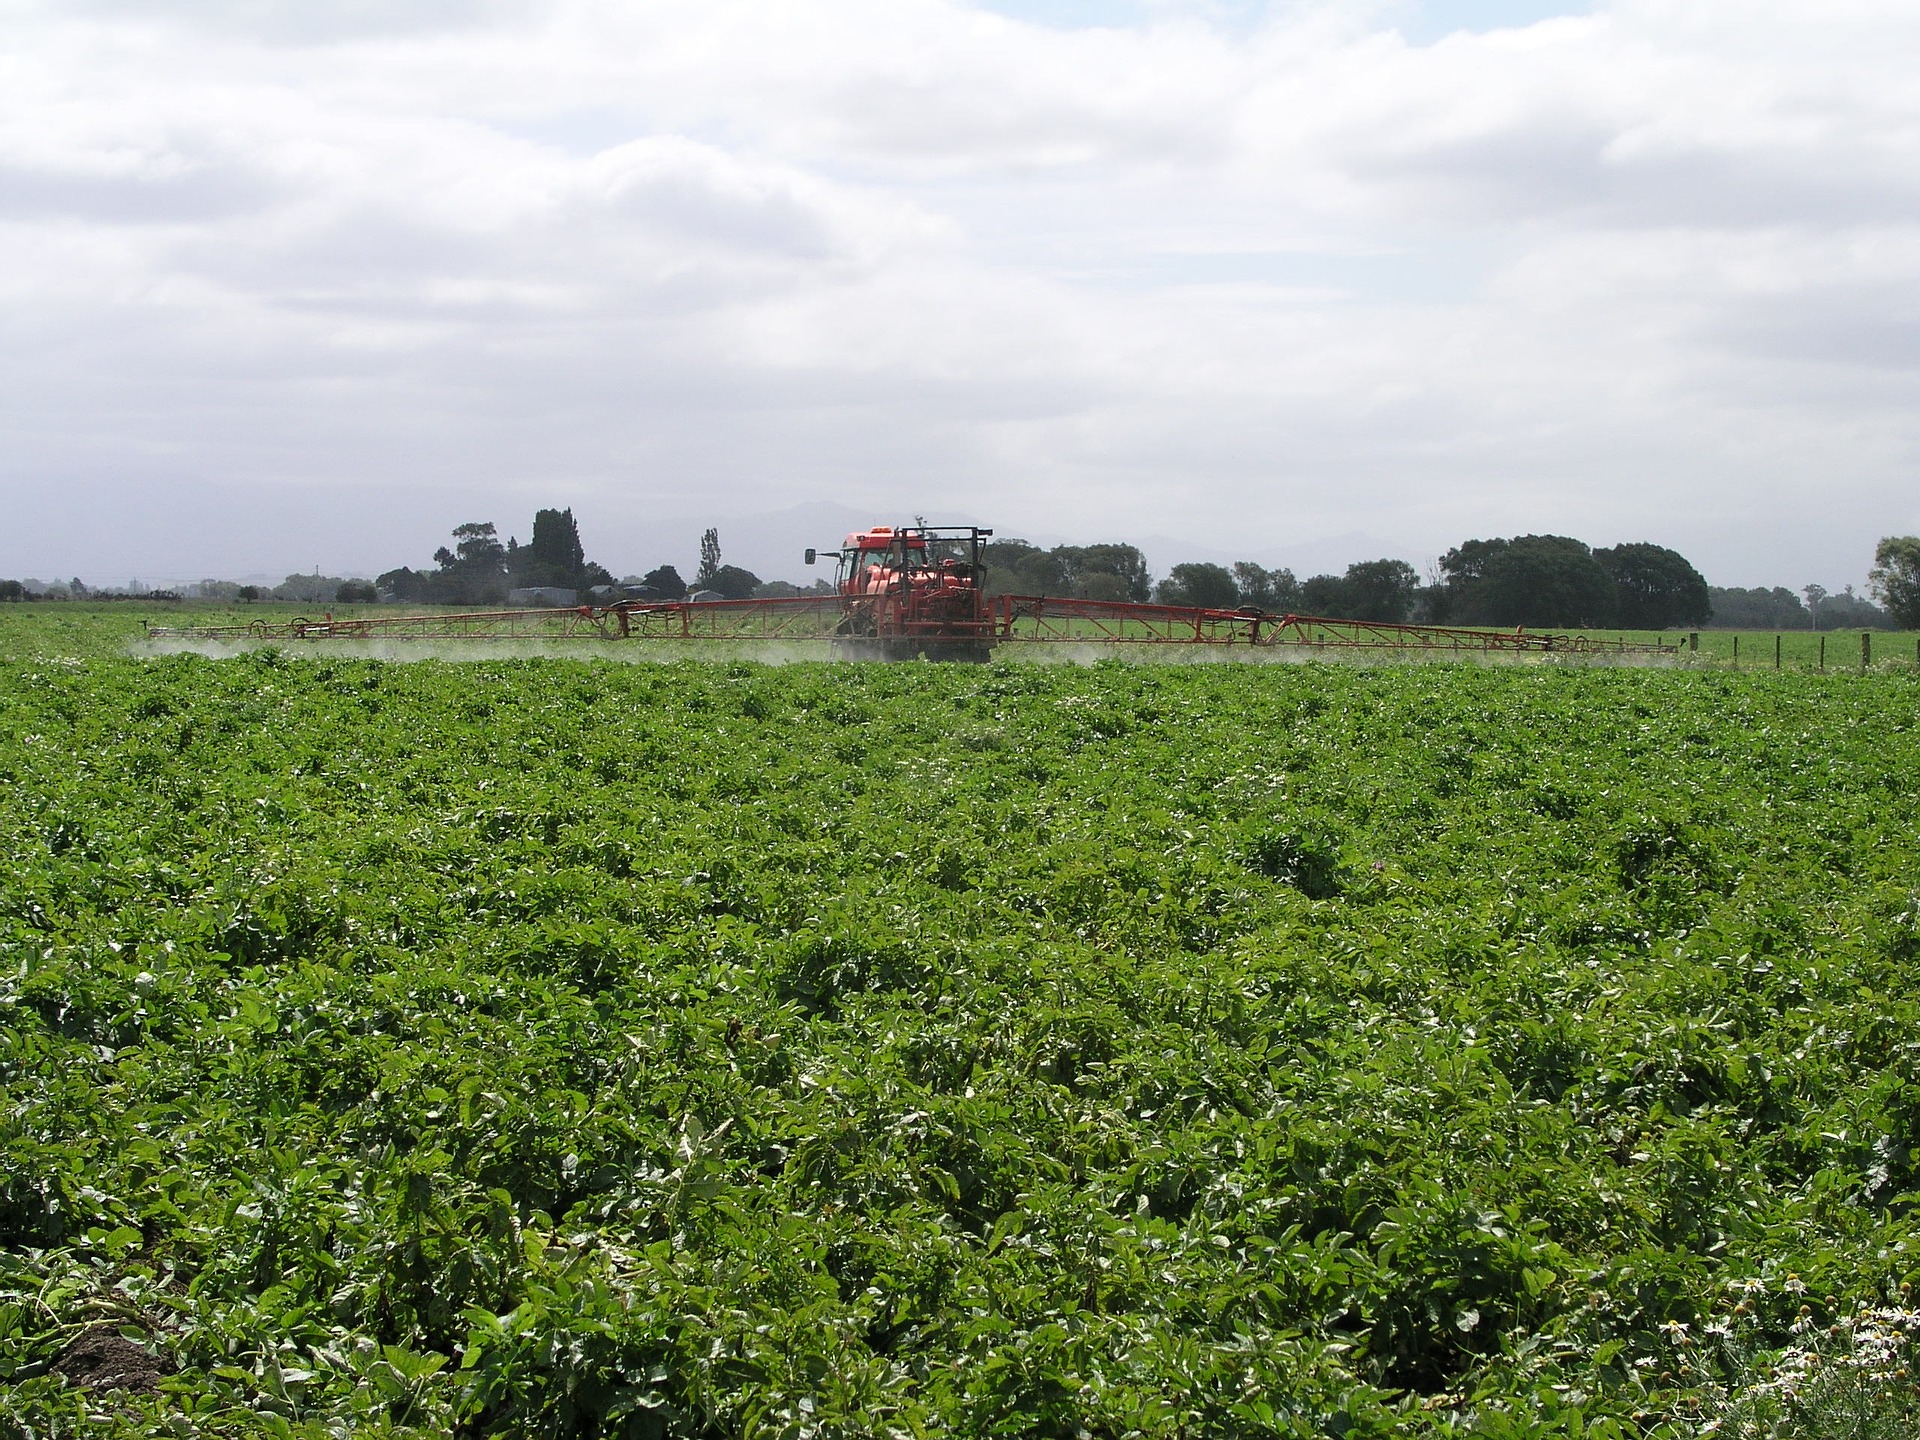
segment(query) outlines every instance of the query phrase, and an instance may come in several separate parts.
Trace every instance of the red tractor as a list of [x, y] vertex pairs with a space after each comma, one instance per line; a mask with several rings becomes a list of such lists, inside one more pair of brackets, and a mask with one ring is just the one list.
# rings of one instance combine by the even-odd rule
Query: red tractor
[[[993, 531], [976, 527], [878, 526], [847, 536], [838, 554], [836, 590], [842, 609], [835, 631], [835, 650], [848, 658], [898, 660], [919, 658], [985, 662], [998, 635], [983, 590], [982, 546]], [[816, 564], [818, 552], [809, 548], [806, 563]]]

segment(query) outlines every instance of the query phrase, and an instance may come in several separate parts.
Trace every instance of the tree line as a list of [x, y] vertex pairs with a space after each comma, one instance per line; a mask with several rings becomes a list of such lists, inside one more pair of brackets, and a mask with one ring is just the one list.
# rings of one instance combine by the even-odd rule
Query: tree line
[[[716, 527], [704, 531], [693, 582], [686, 582], [672, 563], [618, 581], [604, 565], [587, 560], [576, 520], [570, 508], [536, 511], [531, 539], [524, 547], [512, 536], [502, 545], [492, 522], [469, 522], [454, 528], [451, 547], [443, 546], [434, 554], [435, 569], [400, 568], [380, 575], [373, 585], [380, 597], [422, 603], [484, 605], [505, 603], [518, 591], [565, 592], [567, 604], [588, 598], [681, 600], [695, 594], [731, 599], [748, 598], [771, 589], [750, 571], [723, 562]], [[797, 587], [774, 582], [773, 589], [792, 594]]]
[[1911, 628], [1920, 621], [1902, 622], [1894, 613], [1855, 593], [1851, 584], [1838, 593], [1830, 593], [1822, 586], [1810, 583], [1798, 594], [1784, 587], [1710, 588], [1713, 612], [1712, 624], [1718, 628], [1752, 630], [1810, 630], [1828, 631], [1882, 628]]
[[[1596, 548], [1564, 535], [1466, 540], [1445, 553], [1427, 583], [1407, 561], [1388, 558], [1357, 562], [1341, 573], [1306, 577], [1249, 561], [1177, 563], [1156, 583], [1142, 550], [1125, 543], [1041, 547], [1020, 538], [996, 539], [983, 547], [984, 586], [988, 594], [1026, 594], [1298, 613], [1376, 622], [1651, 630], [1718, 624], [1732, 628], [1855, 628], [1898, 623], [1920, 627], [1920, 539], [1889, 537], [1877, 550], [1871, 589], [1890, 605], [1884, 612], [1848, 588], [1837, 596], [1811, 584], [1799, 596], [1782, 587], [1749, 591], [1711, 587], [1683, 554], [1647, 541]], [[501, 543], [493, 523], [463, 523], [434, 555], [435, 569], [389, 571], [373, 583], [341, 581], [335, 599], [481, 605], [502, 604], [515, 590], [543, 589], [590, 597], [677, 600], [693, 595], [733, 599], [786, 596], [831, 588], [762, 581], [749, 570], [723, 562], [717, 527], [705, 530], [691, 583], [670, 563], [616, 583], [609, 569], [587, 559], [572, 509], [538, 510], [529, 544]], [[314, 601], [325, 597], [307, 590], [334, 582], [290, 576], [275, 597]]]
[[[988, 594], [1024, 594], [1301, 614], [1377, 622], [1647, 630], [1708, 625], [1745, 629], [1920, 628], [1920, 536], [1886, 537], [1877, 547], [1868, 587], [1878, 606], [1848, 587], [1834, 595], [1818, 585], [1746, 589], [1711, 587], [1686, 557], [1648, 541], [1597, 548], [1563, 535], [1466, 540], [1443, 554], [1427, 582], [1403, 560], [1384, 558], [1305, 578], [1250, 561], [1177, 563], [1157, 584], [1140, 549], [1125, 543], [1041, 547], [1020, 538], [997, 539], [983, 546], [984, 586]], [[691, 584], [669, 563], [618, 582], [604, 565], [588, 560], [571, 508], [537, 510], [530, 541], [500, 540], [493, 522], [461, 523], [433, 557], [433, 568], [395, 568], [370, 581], [293, 574], [271, 591], [210, 579], [191, 589], [198, 598], [346, 603], [401, 602], [476, 606], [505, 604], [516, 591], [544, 591], [570, 605], [586, 599], [787, 596], [831, 590], [829, 583], [763, 582], [750, 571], [723, 562], [717, 528], [705, 530]], [[0, 602], [93, 597], [77, 577], [61, 584], [0, 579]]]
[[1887, 537], [1878, 546], [1868, 585], [1879, 606], [1847, 587], [1837, 595], [1814, 583], [1798, 594], [1783, 587], [1747, 589], [1712, 587], [1679, 552], [1644, 541], [1594, 549], [1571, 536], [1527, 535], [1463, 542], [1443, 555], [1429, 584], [1403, 561], [1383, 559], [1352, 564], [1342, 576], [1318, 575], [1299, 582], [1289, 570], [1269, 571], [1253, 563], [1175, 565], [1153, 594], [1166, 603], [1230, 608], [1241, 606], [1346, 619], [1462, 625], [1651, 630], [1714, 625], [1742, 629], [1797, 629], [1920, 628], [1920, 537]]
[[374, 583], [378, 592], [403, 601], [460, 605], [502, 604], [514, 589], [550, 589], [576, 592], [614, 583], [606, 567], [586, 559], [576, 520], [570, 508], [537, 510], [530, 542], [523, 547], [513, 536], [503, 545], [493, 522], [467, 522], [452, 530], [452, 546], [441, 546], [433, 555], [434, 570], [403, 567], [382, 574]]
[[[1269, 569], [1245, 560], [1226, 566], [1204, 562], [1178, 563], [1149, 593], [1159, 603], [1225, 608], [1254, 607], [1267, 611], [1391, 623], [1649, 629], [1706, 624], [1713, 612], [1708, 584], [1692, 564], [1674, 550], [1642, 541], [1597, 549], [1570, 537], [1547, 534], [1465, 541], [1442, 556], [1430, 584], [1406, 561], [1388, 558], [1352, 563], [1341, 575], [1319, 574], [1300, 580], [1288, 569]], [[1021, 562], [1008, 571], [990, 567], [988, 584], [1005, 588], [1053, 578], [1030, 546], [1013, 552]], [[1142, 563], [1138, 581], [1123, 598], [1146, 599], [1149, 592]], [[1095, 594], [1084, 586], [1068, 593]]]

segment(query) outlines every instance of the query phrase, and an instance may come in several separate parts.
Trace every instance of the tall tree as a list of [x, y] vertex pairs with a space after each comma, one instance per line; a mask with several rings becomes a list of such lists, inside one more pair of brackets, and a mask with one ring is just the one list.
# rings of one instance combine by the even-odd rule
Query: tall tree
[[759, 578], [751, 572], [735, 565], [719, 565], [704, 587], [710, 589], [731, 600], [752, 598], [760, 584]]
[[455, 544], [451, 550], [442, 545], [433, 556], [440, 569], [425, 579], [426, 598], [445, 604], [486, 604], [503, 602], [507, 589], [506, 548], [500, 543], [495, 525], [490, 522], [470, 522], [457, 526], [452, 533]]
[[1707, 582], [1686, 558], [1671, 549], [1646, 542], [1636, 542], [1592, 551], [1593, 558], [1615, 583], [1617, 594], [1616, 624], [1625, 628], [1653, 630], [1706, 624], [1713, 611]]
[[1744, 629], [1796, 629], [1810, 617], [1799, 596], [1784, 587], [1746, 589], [1710, 587], [1711, 623], [1725, 628]]
[[701, 537], [699, 562], [694, 581], [694, 588], [715, 589], [721, 566], [721, 552], [717, 528], [708, 528]]
[[431, 598], [428, 587], [432, 577], [407, 567], [400, 567], [377, 576], [375, 583], [378, 590], [392, 595], [395, 599], [403, 601], [424, 601]]
[[[498, 540], [496, 526], [490, 522], [470, 522], [455, 527], [452, 533], [455, 542], [455, 563], [476, 566], [494, 566], [504, 563], [506, 551]], [[443, 568], [447, 568], [447, 562], [442, 561]]]
[[1350, 564], [1343, 578], [1344, 618], [1389, 623], [1405, 623], [1411, 614], [1419, 587], [1419, 573], [1404, 560], [1384, 559]]
[[1155, 593], [1163, 604], [1223, 609], [1233, 608], [1241, 603], [1241, 596], [1233, 575], [1221, 565], [1200, 562], [1191, 562], [1175, 565]]
[[662, 565], [642, 576], [641, 585], [660, 599], [675, 601], [684, 599], [688, 589], [676, 568], [671, 565]]
[[1903, 629], [1920, 629], [1920, 537], [1910, 536], [1883, 537], [1876, 549], [1874, 566], [1869, 575], [1870, 589], [1893, 620]]
[[1891, 628], [1894, 623], [1889, 615], [1871, 602], [1855, 593], [1852, 585], [1846, 585], [1840, 594], [1827, 594], [1818, 607], [1817, 624], [1819, 629], [1828, 631], [1876, 628]]
[[1298, 607], [1301, 613], [1324, 617], [1403, 624], [1410, 616], [1419, 590], [1419, 574], [1404, 560], [1384, 559], [1350, 564], [1343, 575], [1322, 574], [1310, 577], [1298, 586]]
[[577, 524], [571, 509], [541, 509], [536, 512], [531, 540], [527, 546], [513, 552], [515, 577], [524, 585], [578, 588], [582, 583], [586, 562]]
[[1143, 554], [1133, 545], [1108, 543], [1085, 546], [1058, 546], [1050, 553], [1061, 565], [1071, 594], [1078, 598], [1146, 601], [1152, 593], [1151, 577]]
[[1273, 612], [1291, 611], [1299, 605], [1299, 583], [1290, 569], [1269, 570], [1253, 562], [1239, 560], [1231, 568], [1242, 604]]
[[1343, 577], [1326, 573], [1308, 577], [1300, 586], [1300, 602], [1302, 613], [1330, 618], [1345, 618], [1348, 607], [1348, 591]]
[[1448, 552], [1439, 562], [1448, 590], [1447, 611], [1451, 619], [1464, 624], [1593, 627], [1613, 625], [1617, 612], [1617, 586], [1584, 543], [1566, 536], [1526, 535], [1509, 539], [1471, 540]]
[[1045, 596], [1063, 596], [1071, 593], [1067, 570], [1058, 554], [1046, 551], [1024, 540], [1011, 538], [989, 542], [982, 547], [981, 561], [985, 571], [984, 588], [989, 595], [1014, 594]]

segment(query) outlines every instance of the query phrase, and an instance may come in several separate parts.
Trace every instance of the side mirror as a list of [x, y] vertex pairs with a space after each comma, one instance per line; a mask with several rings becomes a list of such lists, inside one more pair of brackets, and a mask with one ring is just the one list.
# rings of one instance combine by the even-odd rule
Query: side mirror
[[810, 566], [815, 565], [817, 560], [817, 552], [815, 548], [810, 547], [805, 550], [804, 555], [805, 563]]

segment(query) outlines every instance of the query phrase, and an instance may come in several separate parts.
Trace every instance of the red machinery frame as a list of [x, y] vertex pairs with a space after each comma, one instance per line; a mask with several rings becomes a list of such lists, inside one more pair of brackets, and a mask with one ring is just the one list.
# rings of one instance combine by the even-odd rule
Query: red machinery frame
[[1532, 631], [1410, 625], [1269, 612], [1031, 596], [985, 597], [982, 618], [957, 631], [942, 631], [931, 620], [906, 632], [881, 635], [848, 627], [849, 601], [838, 593], [794, 597], [704, 601], [620, 601], [609, 606], [289, 619], [224, 626], [149, 626], [151, 639], [255, 642], [337, 640], [579, 640], [740, 643], [793, 641], [831, 644], [838, 654], [859, 658], [981, 658], [1002, 645], [1162, 646], [1175, 645], [1318, 651], [1393, 651], [1456, 655], [1470, 653], [1673, 654], [1679, 646]]
[[1251, 607], [1224, 609], [1024, 596], [1002, 596], [989, 599], [996, 642], [1293, 646], [1314, 649], [1399, 649], [1442, 652], [1672, 653], [1678, 646], [1651, 645], [1579, 635], [1418, 625], [1266, 612]]

